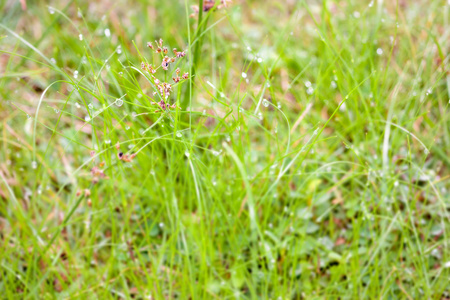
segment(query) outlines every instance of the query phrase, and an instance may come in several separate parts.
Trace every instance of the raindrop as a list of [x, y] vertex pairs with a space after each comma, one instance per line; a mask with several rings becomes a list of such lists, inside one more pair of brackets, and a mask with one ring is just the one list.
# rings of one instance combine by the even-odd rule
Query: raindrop
[[262, 103], [264, 107], [268, 107], [269, 106], [269, 102], [265, 99], [263, 99]]
[[123, 100], [121, 99], [116, 99], [115, 104], [117, 107], [121, 107], [123, 104]]
[[212, 150], [212, 154], [215, 156], [219, 156], [222, 152], [222, 150], [218, 151]]
[[202, 115], [205, 116], [206, 114], [206, 110], [203, 110]]
[[432, 94], [432, 90], [430, 87], [428, 90], [427, 88], [426, 94], [427, 96], [431, 94]]
[[91, 111], [93, 109], [93, 105], [91, 102], [88, 106], [88, 107]]
[[52, 58], [50, 59], [51, 63], [56, 64], [56, 59], [54, 58]]
[[119, 76], [123, 76], [123, 72], [119, 72], [119, 74], [118, 72]]
[[374, 2], [375, 1], [371, 1], [368, 6], [371, 7], [373, 6]]
[[130, 148], [130, 150], [134, 148], [135, 145], [134, 144], [130, 144], [128, 147], [129, 150]]
[[132, 112], [132, 118], [136, 118], [137, 115], [136, 112]]
[[140, 135], [144, 135], [145, 132], [144, 129], [140, 128], [142, 129], [138, 129], [140, 130], [138, 131]]
[[50, 14], [54, 14], [55, 12], [55, 10], [53, 8], [49, 7], [48, 10]]
[[257, 62], [260, 63], [263, 61], [261, 57], [258, 57]]
[[[244, 109], [241, 107], [239, 107], [239, 112], [242, 113], [243, 113]], [[449, 102], [450, 104], [450, 99]]]
[[75, 70], [73, 75], [75, 79], [78, 77], [78, 72], [79, 71]]
[[82, 41], [83, 39], [83, 35], [81, 34], [79, 34], [79, 40]]
[[266, 87], [269, 88], [271, 87], [270, 82], [266, 82]]
[[162, 223], [159, 223], [160, 228], [163, 228], [164, 227], [164, 223], [160, 222]]
[[231, 139], [229, 135], [226, 136], [226, 141], [229, 142], [231, 141]]
[[311, 87], [308, 87], [307, 91], [305, 92], [309, 95], [311, 95], [314, 91], [315, 90]]
[[129, 130], [130, 128], [130, 126], [126, 126], [125, 129], [125, 130]]
[[37, 167], [37, 162], [36, 161], [32, 161], [31, 164], [32, 169], [36, 169]]
[[91, 120], [89, 116], [85, 116], [85, 118], [84, 118], [86, 122], [89, 122]]
[[32, 117], [28, 114], [27, 113], [27, 118], [30, 119]]
[[111, 35], [110, 29], [108, 28], [107, 27], [104, 31], [104, 33], [106, 37], [110, 37]]
[[103, 142], [106, 144], [111, 144], [111, 140], [108, 139]]
[[118, 54], [121, 54], [122, 52], [121, 46], [119, 45], [116, 50], [117, 55]]
[[86, 64], [87, 63], [87, 59], [84, 55], [82, 58], [82, 64]]
[[242, 72], [242, 78], [246, 79], [247, 78], [247, 74], [244, 72]]
[[77, 101], [75, 104], [75, 107], [79, 109], [80, 108], [82, 107], [80, 105]]
[[376, 52], [378, 55], [382, 55], [383, 54], [383, 50], [380, 48], [379, 47], [376, 51]]
[[180, 138], [182, 137], [182, 134], [179, 130], [176, 134], [177, 137]]
[[186, 150], [185, 152], [185, 156], [187, 157], [191, 156], [190, 155], [189, 151]]
[[331, 81], [331, 87], [334, 89], [338, 88], [337, 87], [337, 85], [335, 81]]
[[310, 81], [306, 81], [305, 84], [306, 87], [308, 88], [312, 86], [311, 82]]
[[55, 108], [55, 110], [54, 108], [55, 113], [59, 113], [59, 110]]
[[261, 121], [263, 118], [263, 116], [261, 112], [258, 113], [258, 117]]

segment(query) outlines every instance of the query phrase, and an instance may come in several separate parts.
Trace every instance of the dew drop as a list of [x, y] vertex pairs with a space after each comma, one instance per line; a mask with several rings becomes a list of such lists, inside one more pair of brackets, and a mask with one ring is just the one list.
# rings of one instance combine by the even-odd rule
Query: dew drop
[[121, 54], [122, 52], [121, 46], [119, 45], [116, 50], [117, 55], [118, 54]]
[[115, 104], [117, 107], [121, 107], [123, 104], [123, 100], [121, 99], [116, 99]]
[[110, 29], [108, 28], [107, 27], [104, 31], [105, 36], [109, 38], [111, 35]]
[[103, 142], [106, 144], [111, 144], [111, 140], [108, 139]]
[[178, 131], [176, 134], [177, 137], [180, 138], [182, 137], [182, 133]]
[[263, 118], [263, 116], [261, 112], [258, 113], [258, 117], [261, 121]]
[[88, 107], [91, 111], [93, 109], [93, 105], [91, 102], [88, 106]]
[[268, 107], [269, 106], [269, 102], [265, 99], [263, 99], [262, 103], [264, 107]]
[[162, 228], [164, 227], [164, 223], [160, 222], [162, 223], [159, 223], [159, 227]]
[[383, 53], [383, 49], [379, 48], [376, 50], [376, 52], [378, 55], [382, 55]]
[[36, 169], [37, 167], [37, 162], [36, 161], [32, 161], [31, 164], [32, 169]]
[[79, 34], [79, 40], [82, 41], [83, 39], [83, 35], [81, 34]]
[[145, 132], [144, 129], [140, 128], [142, 129], [138, 129], [140, 130], [138, 131], [140, 135], [144, 135]]
[[314, 91], [315, 90], [311, 87], [308, 87], [307, 91], [305, 92], [309, 95], [311, 95]]
[[371, 1], [368, 6], [371, 7], [373, 6], [374, 2], [375, 1]]
[[28, 114], [26, 115], [29, 120], [30, 118], [32, 117]]
[[247, 74], [244, 72], [243, 71], [241, 75], [242, 77], [242, 78], [246, 79], [247, 78]]
[[55, 108], [54, 110], [56, 114], [57, 112], [57, 115], [60, 111], [59, 110]]
[[75, 70], [73, 75], [75, 79], [78, 78], [78, 73], [80, 73], [76, 70]]
[[50, 59], [51, 63], [56, 64], [56, 59], [54, 58], [52, 58]]
[[54, 14], [55, 12], [55, 10], [53, 8], [49, 7], [48, 10], [50, 14]]
[[190, 155], [189, 151], [186, 150], [184, 154], [185, 154], [186, 157], [190, 157]]
[[88, 122], [92, 119], [88, 116], [84, 116], [86, 117], [84, 118], [86, 122]]

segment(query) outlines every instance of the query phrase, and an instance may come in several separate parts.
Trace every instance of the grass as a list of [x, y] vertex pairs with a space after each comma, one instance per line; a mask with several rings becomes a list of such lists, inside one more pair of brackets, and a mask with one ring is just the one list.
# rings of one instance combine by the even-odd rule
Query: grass
[[[19, 1], [0, 2], [0, 45], [0, 293], [6, 299], [449, 299], [450, 254], [449, 249], [450, 159], [449, 111], [450, 77], [450, 5], [444, 1], [289, 1], [283, 2], [235, 1], [226, 8], [207, 11], [190, 19], [192, 1], [89, 1], [73, 0], [49, 4], [28, 2], [25, 10]], [[141, 61], [157, 61], [145, 42], [161, 38], [169, 48], [187, 49], [187, 57], [176, 62], [182, 71], [191, 75], [188, 81], [174, 86], [170, 100], [181, 107], [157, 113], [152, 101], [159, 102], [151, 77], [140, 69]], [[130, 163], [117, 159], [118, 152], [137, 155]], [[166, 72], [158, 71], [161, 80], [170, 81], [175, 65]], [[99, 167], [107, 178], [94, 178], [92, 168]]]

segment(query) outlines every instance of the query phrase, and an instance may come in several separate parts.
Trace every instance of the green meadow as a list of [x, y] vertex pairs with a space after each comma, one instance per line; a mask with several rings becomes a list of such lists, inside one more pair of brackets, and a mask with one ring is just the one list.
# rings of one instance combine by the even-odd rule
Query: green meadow
[[296, 0], [274, 1], [252, 0], [175, 0], [59, 1], [0, 0], [0, 299], [12, 299], [450, 299], [450, 2], [446, 0], [363, 0]]

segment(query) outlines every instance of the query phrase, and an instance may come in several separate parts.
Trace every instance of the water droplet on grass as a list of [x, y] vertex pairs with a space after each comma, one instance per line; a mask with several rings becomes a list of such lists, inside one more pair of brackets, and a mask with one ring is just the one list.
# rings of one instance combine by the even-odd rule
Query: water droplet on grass
[[79, 34], [79, 40], [82, 41], [83, 39], [83, 35], [81, 34]]
[[30, 118], [32, 117], [28, 114], [26, 115], [29, 120]]
[[56, 59], [54, 58], [52, 58], [50, 59], [51, 63], [56, 64]]
[[111, 140], [108, 139], [103, 142], [106, 144], [111, 144]]
[[263, 118], [263, 116], [261, 112], [258, 113], [258, 117], [261, 121]]
[[93, 109], [93, 105], [91, 102], [88, 106], [88, 107], [91, 111]]
[[75, 79], [78, 77], [78, 72], [79, 71], [75, 70], [73, 75]]
[[55, 108], [55, 110], [54, 108], [55, 113], [59, 113], [60, 111], [59, 110]]
[[184, 154], [185, 154], [186, 157], [189, 157], [190, 155], [189, 151], [186, 150]]
[[178, 131], [176, 134], [177, 137], [180, 138], [182, 137], [182, 133]]
[[242, 78], [246, 79], [247, 78], [247, 74], [244, 72], [243, 71], [241, 75], [242, 77]]
[[121, 54], [122, 52], [121, 46], [118, 46], [116, 50], [117, 55], [118, 54]]
[[371, 1], [368, 6], [371, 7], [373, 6], [374, 2], [375, 1]]
[[37, 162], [36, 161], [32, 161], [31, 164], [32, 169], [36, 169], [37, 167]]
[[110, 29], [108, 28], [107, 27], [104, 31], [105, 36], [109, 38], [111, 35]]
[[50, 14], [54, 14], [55, 12], [55, 10], [53, 8], [49, 7], [48, 10]]
[[121, 99], [116, 99], [115, 104], [117, 107], [121, 107], [123, 104], [123, 100]]
[[84, 118], [86, 122], [88, 122], [92, 119], [88, 116], [84, 116], [86, 117]]
[[382, 55], [383, 53], [383, 49], [379, 48], [376, 50], [376, 52], [378, 55]]
[[268, 107], [269, 106], [269, 102], [265, 99], [263, 99], [262, 103], [264, 107]]

